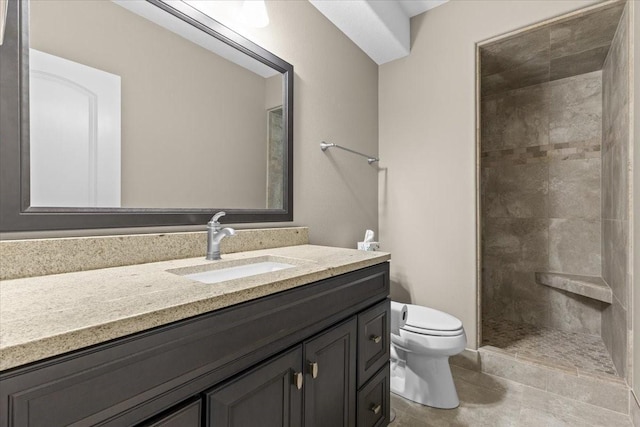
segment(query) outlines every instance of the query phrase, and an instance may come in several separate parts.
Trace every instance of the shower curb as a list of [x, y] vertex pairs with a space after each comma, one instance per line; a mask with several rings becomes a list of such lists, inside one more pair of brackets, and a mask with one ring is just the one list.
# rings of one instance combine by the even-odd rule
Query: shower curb
[[464, 368], [476, 370], [484, 373], [500, 377], [568, 398], [624, 414], [629, 416], [629, 388], [624, 379], [620, 378], [585, 373], [570, 369], [548, 365], [528, 357], [524, 360], [512, 354], [491, 346], [483, 346], [478, 351], [466, 350], [462, 355], [452, 359], [450, 363]]

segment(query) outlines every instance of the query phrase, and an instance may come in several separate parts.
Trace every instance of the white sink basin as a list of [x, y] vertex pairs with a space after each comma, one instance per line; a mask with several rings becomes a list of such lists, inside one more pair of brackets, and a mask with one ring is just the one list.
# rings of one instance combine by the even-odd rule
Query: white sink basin
[[268, 261], [259, 262], [241, 265], [218, 269], [195, 273], [183, 275], [183, 277], [203, 283], [211, 284], [241, 278], [272, 272], [294, 267], [295, 265], [280, 262]]

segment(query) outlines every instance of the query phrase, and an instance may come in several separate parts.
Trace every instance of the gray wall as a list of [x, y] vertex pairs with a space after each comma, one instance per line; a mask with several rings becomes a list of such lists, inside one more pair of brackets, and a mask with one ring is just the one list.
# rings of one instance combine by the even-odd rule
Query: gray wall
[[378, 66], [349, 39], [307, 1], [266, 1], [271, 24], [263, 29], [246, 29], [245, 36], [294, 65], [294, 223], [309, 226], [311, 243], [316, 244], [355, 248], [357, 241], [362, 239], [367, 228], [378, 230], [378, 167], [367, 164], [366, 160], [342, 151], [321, 152], [319, 145], [322, 140], [344, 145], [353, 149], [375, 155], [378, 151]]
[[602, 92], [601, 71], [581, 75], [483, 97], [481, 105], [481, 138], [482, 164], [481, 188], [483, 260], [483, 318], [500, 318], [573, 332], [600, 333], [601, 302], [537, 284], [533, 278], [536, 271], [599, 276], [601, 259], [600, 204]]
[[630, 38], [629, 11], [627, 7], [621, 19], [620, 24], [603, 70], [603, 112], [602, 193], [602, 250], [603, 254], [602, 271], [603, 277], [613, 291], [613, 303], [604, 311], [602, 319], [602, 336], [620, 376], [629, 374], [629, 354], [631, 330], [630, 311], [631, 306], [630, 287], [630, 259], [631, 247], [629, 221], [630, 204], [629, 195], [630, 126], [629, 109], [629, 46]]

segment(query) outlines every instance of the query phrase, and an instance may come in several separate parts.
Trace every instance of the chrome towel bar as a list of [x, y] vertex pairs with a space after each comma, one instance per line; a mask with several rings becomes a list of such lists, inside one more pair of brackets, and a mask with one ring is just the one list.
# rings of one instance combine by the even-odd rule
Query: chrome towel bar
[[324, 141], [320, 142], [320, 147], [323, 152], [332, 147], [338, 148], [352, 153], [363, 157], [367, 158], [368, 163], [371, 164], [377, 162], [379, 162], [379, 158], [355, 151], [351, 149], [332, 143], [328, 143]]

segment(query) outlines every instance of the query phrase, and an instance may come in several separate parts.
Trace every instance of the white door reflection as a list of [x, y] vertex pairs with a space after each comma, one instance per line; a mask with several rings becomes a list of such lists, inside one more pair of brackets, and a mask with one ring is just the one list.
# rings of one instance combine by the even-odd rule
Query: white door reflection
[[30, 48], [30, 185], [31, 207], [121, 207], [121, 202], [121, 80], [119, 76]]

